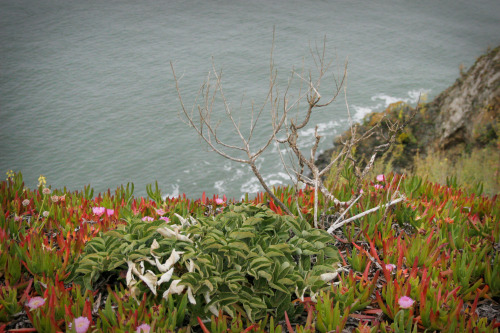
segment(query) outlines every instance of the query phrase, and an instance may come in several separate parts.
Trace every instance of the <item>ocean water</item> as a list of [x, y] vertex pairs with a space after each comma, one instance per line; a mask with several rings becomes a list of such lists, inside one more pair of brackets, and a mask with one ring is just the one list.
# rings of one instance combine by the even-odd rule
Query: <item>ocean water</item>
[[[322, 137], [320, 149], [331, 148], [333, 137], [349, 127], [348, 110], [354, 120], [360, 120], [369, 112], [382, 110], [392, 102], [401, 100], [415, 104], [420, 94], [433, 98], [458, 78], [460, 65], [467, 69], [485, 50], [500, 45], [500, 1], [494, 0], [464, 1], [460, 0], [380, 1], [259, 0], [255, 1], [225, 0], [142, 0], [0, 0], [0, 173], [9, 170], [21, 171], [28, 186], [36, 186], [38, 176], [43, 173], [52, 187], [79, 190], [89, 183], [98, 193], [133, 181], [137, 195], [145, 195], [145, 185], [157, 181], [165, 196], [184, 194], [197, 199], [203, 192], [238, 198], [245, 192], [253, 193], [262, 190], [247, 165], [231, 162], [211, 151], [183, 121], [170, 63], [180, 78], [180, 86], [185, 105], [191, 109], [201, 84], [213, 67], [223, 70], [224, 93], [243, 129], [247, 130], [252, 101], [258, 106], [264, 101], [269, 83], [270, 52], [275, 28], [273, 60], [278, 74], [279, 92], [283, 94], [292, 69], [315, 70], [310, 51], [326, 46], [325, 58], [332, 60], [331, 73], [324, 78], [320, 91], [325, 100], [334, 88], [334, 73], [342, 73], [344, 62], [348, 61], [348, 74], [344, 91], [331, 106], [314, 114], [309, 126], [301, 131], [300, 147], [306, 151], [311, 147], [315, 124]], [[278, 147], [270, 146], [258, 162], [267, 183], [275, 185], [288, 183], [288, 176], [280, 161]], [[224, 116], [224, 105], [216, 104], [213, 119], [222, 119], [217, 134], [229, 144], [240, 145], [234, 130]], [[266, 141], [270, 126], [267, 107], [253, 135], [252, 146], [255, 150]], [[290, 100], [297, 98], [299, 77], [295, 77], [289, 93]]]

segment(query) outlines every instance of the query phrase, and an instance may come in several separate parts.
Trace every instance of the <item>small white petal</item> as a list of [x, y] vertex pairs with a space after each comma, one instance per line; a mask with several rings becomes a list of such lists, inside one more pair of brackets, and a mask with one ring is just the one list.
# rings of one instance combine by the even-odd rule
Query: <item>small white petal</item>
[[179, 251], [179, 252], [174, 249], [173, 249], [171, 254], [169, 258], [167, 260], [164, 265], [167, 266], [166, 270], [170, 269], [173, 265], [179, 261], [180, 257], [180, 255], [184, 253], [185, 252]]
[[160, 247], [159, 244], [156, 239], [154, 239], [152, 244], [151, 247], [151, 251], [158, 249]]
[[161, 227], [163, 228], [158, 228], [156, 231], [166, 238], [170, 238], [175, 237], [175, 232], [169, 228], [165, 227]]
[[196, 301], [192, 292], [192, 290], [189, 286], [187, 291], [189, 302], [192, 304], [196, 304]]
[[[181, 223], [182, 226], [190, 226], [191, 224], [188, 220], [188, 219], [181, 216], [179, 214], [175, 213], [175, 214], [178, 218]], [[191, 221], [194, 220], [196, 224], [196, 220], [191, 216], [189, 217]]]
[[190, 258], [189, 261], [189, 263], [187, 269], [188, 267], [188, 272], [194, 272], [194, 260], [193, 262]]
[[210, 307], [208, 308], [210, 312], [216, 316], [220, 315], [219, 314], [219, 313], [218, 309], [214, 306], [216, 305], [210, 305], [212, 306], [208, 306]]
[[171, 278], [173, 274], [174, 270], [172, 267], [170, 270], [165, 273], [161, 276], [159, 281], [157, 282], [157, 286], [160, 286], [162, 283], [170, 281]]
[[128, 270], [126, 276], [126, 282], [127, 286], [130, 286], [133, 280], [134, 281], [135, 281], [134, 276], [133, 278], [132, 271], [134, 267], [135, 269], [135, 264], [131, 261], [129, 261], [127, 262], [128, 266]]
[[180, 294], [185, 288], [185, 286], [183, 285], [179, 285], [179, 284], [181, 280], [173, 280], [171, 283], [170, 287], [165, 292], [164, 291], [163, 298], [168, 299], [168, 295], [171, 294]]
[[144, 263], [142, 260], [140, 263], [140, 275], [143, 275], [145, 270]]
[[187, 236], [180, 234], [180, 227], [176, 225], [172, 225], [173, 230], [167, 227], [159, 228], [157, 230], [158, 233], [167, 238], [175, 238], [179, 240], [188, 242], [193, 243], [193, 241]]
[[191, 225], [194, 225], [198, 223], [196, 219], [191, 216], [190, 215]]
[[325, 273], [320, 275], [321, 280], [328, 282], [335, 279], [338, 275], [338, 273], [337, 272], [333, 272], [331, 273]]
[[155, 274], [152, 271], [148, 270], [146, 274], [140, 276], [140, 279], [145, 282], [150, 289], [153, 293], [155, 296], [156, 294], [156, 288], [157, 278]]
[[157, 266], [159, 270], [163, 273], [167, 271], [180, 259], [180, 255], [184, 253], [185, 252], [173, 250], [171, 254], [164, 264], [162, 265], [158, 259], [159, 258], [155, 256], [155, 263], [152, 263]]
[[154, 266], [155, 264], [156, 266], [156, 262], [155, 261], [148, 258], [147, 258], [143, 259], [143, 260], [149, 263]]
[[207, 291], [204, 293], [204, 297], [207, 304], [211, 301], [211, 300], [210, 296], [209, 291]]

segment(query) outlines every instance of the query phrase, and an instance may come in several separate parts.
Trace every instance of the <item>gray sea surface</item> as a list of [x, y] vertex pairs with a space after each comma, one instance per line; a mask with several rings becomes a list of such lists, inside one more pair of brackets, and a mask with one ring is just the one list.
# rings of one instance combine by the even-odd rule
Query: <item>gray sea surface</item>
[[[89, 183], [98, 193], [133, 181], [137, 195], [145, 195], [146, 184], [157, 182], [165, 195], [175, 196], [183, 193], [197, 199], [203, 192], [238, 198], [245, 192], [254, 193], [262, 189], [247, 165], [229, 161], [209, 150], [183, 121], [170, 63], [176, 69], [186, 107], [191, 108], [201, 85], [212, 67], [223, 70], [224, 92], [234, 112], [240, 112], [243, 126], [247, 129], [252, 100], [258, 107], [266, 97], [269, 81], [270, 53], [275, 28], [274, 61], [282, 94], [293, 68], [315, 69], [309, 50], [326, 45], [326, 57], [332, 61], [332, 73], [325, 77], [320, 90], [326, 100], [334, 86], [334, 74], [342, 73], [344, 62], [348, 60], [346, 89], [331, 106], [314, 114], [310, 126], [302, 130], [301, 149], [311, 148], [315, 124], [323, 138], [319, 148], [331, 148], [333, 138], [349, 126], [347, 104], [353, 119], [359, 121], [369, 112], [382, 110], [391, 103], [402, 100], [415, 105], [420, 93], [431, 99], [459, 78], [459, 66], [470, 67], [477, 57], [500, 44], [500, 2], [496, 0], [464, 1], [460, 0], [378, 1], [275, 0], [261, 1], [222, 0], [186, 1], [164, 0], [0, 0], [0, 171], [21, 171], [28, 186], [34, 188], [41, 173], [53, 188], [80, 190]], [[268, 184], [285, 184], [290, 180], [280, 161], [277, 147], [271, 146], [258, 162]], [[266, 108], [253, 137], [254, 148], [261, 146], [269, 135], [269, 112]], [[230, 123], [223, 121], [217, 130], [220, 137], [231, 144], [240, 144]], [[224, 106], [218, 103], [214, 109], [214, 118], [224, 120]], [[294, 83], [289, 93], [290, 100], [300, 95]]]

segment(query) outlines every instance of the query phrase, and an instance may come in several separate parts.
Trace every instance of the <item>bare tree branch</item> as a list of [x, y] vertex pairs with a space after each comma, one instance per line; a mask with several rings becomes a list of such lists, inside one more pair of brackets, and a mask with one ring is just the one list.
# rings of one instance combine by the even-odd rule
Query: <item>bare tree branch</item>
[[[316, 44], [314, 50], [310, 45], [310, 53], [315, 65], [317, 73], [310, 72], [306, 76], [304, 66], [300, 73], [293, 68], [284, 92], [280, 94], [274, 60], [275, 32], [273, 28], [273, 40], [270, 53], [269, 74], [269, 85], [262, 103], [257, 108], [252, 100], [249, 128], [242, 128], [241, 123], [225, 95], [222, 83], [222, 70], [217, 71], [212, 58], [212, 72], [208, 74], [197, 95], [192, 109], [187, 109], [182, 98], [178, 78], [171, 62], [171, 66], [181, 109], [187, 124], [195, 129], [200, 138], [205, 141], [209, 148], [225, 158], [240, 163], [248, 164], [262, 186], [276, 204], [288, 214], [292, 215], [290, 209], [274, 195], [273, 191], [266, 183], [256, 162], [272, 143], [276, 144], [281, 162], [290, 179], [295, 180], [296, 192], [300, 182], [312, 187], [314, 191], [314, 226], [318, 228], [319, 193], [329, 202], [347, 207], [343, 214], [351, 208], [361, 196], [353, 195], [346, 201], [339, 200], [325, 184], [323, 179], [334, 167], [333, 188], [339, 181], [342, 170], [347, 166], [352, 167], [355, 175], [355, 188], [365, 178], [373, 166], [377, 155], [387, 150], [395, 141], [397, 134], [407, 123], [385, 121], [388, 131], [387, 137], [382, 134], [385, 142], [375, 148], [369, 162], [361, 171], [359, 163], [353, 156], [353, 150], [361, 141], [366, 140], [380, 129], [380, 123], [360, 135], [351, 118], [345, 85], [347, 74], [347, 59], [344, 64], [343, 74], [339, 80], [333, 74], [333, 88], [327, 89], [329, 97], [323, 97], [321, 90], [323, 80], [327, 75], [332, 62], [326, 62], [326, 37], [321, 50]], [[350, 125], [350, 137], [341, 140], [342, 146], [327, 166], [320, 170], [315, 164], [315, 158], [322, 137], [318, 134], [318, 126], [314, 127], [314, 140], [307, 158], [299, 147], [298, 142], [302, 129], [309, 124], [313, 113], [332, 104], [341, 92], [344, 87], [344, 97]], [[221, 103], [226, 118], [231, 124], [240, 144], [229, 143], [222, 140], [217, 131], [220, 124], [212, 119], [216, 108]], [[271, 131], [259, 146], [255, 147], [252, 143], [255, 131], [264, 113], [269, 108]], [[370, 210], [344, 221], [337, 220], [330, 228], [329, 233], [346, 223], [376, 210]], [[299, 80], [300, 88], [297, 96], [292, 99], [289, 94], [294, 79]], [[387, 205], [391, 205], [403, 199], [393, 197]], [[300, 104], [306, 100], [306, 108], [300, 113]], [[280, 149], [283, 144], [288, 158], [288, 162]], [[288, 113], [297, 108], [297, 114], [292, 118]], [[239, 104], [242, 111], [244, 96]], [[326, 98], [326, 102], [321, 102], [322, 98]]]

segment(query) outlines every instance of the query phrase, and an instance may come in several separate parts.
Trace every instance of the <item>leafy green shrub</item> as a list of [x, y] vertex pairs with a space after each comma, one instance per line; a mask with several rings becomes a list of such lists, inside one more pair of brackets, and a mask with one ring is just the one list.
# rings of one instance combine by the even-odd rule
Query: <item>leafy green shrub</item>
[[171, 225], [163, 221], [145, 222], [125, 212], [123, 216], [127, 223], [92, 239], [86, 245], [80, 260], [74, 267], [74, 279], [90, 289], [104, 276], [114, 275], [118, 277], [120, 272], [128, 269], [125, 284], [135, 291], [131, 294], [138, 295], [137, 289], [159, 295], [162, 290], [164, 298], [186, 292], [190, 303], [191, 313], [207, 317], [210, 312], [217, 316], [221, 309], [232, 317], [236, 317], [237, 313], [243, 313], [253, 322], [271, 315], [278, 319], [283, 317], [285, 310], [290, 316], [302, 310], [292, 304], [293, 293], [299, 297], [308, 292], [315, 293], [325, 286], [325, 281], [335, 270], [334, 264], [339, 263], [337, 250], [331, 245], [334, 240], [326, 231], [312, 228], [306, 221], [289, 216], [280, 216], [264, 205], [230, 204], [220, 215], [185, 219], [178, 215]]

